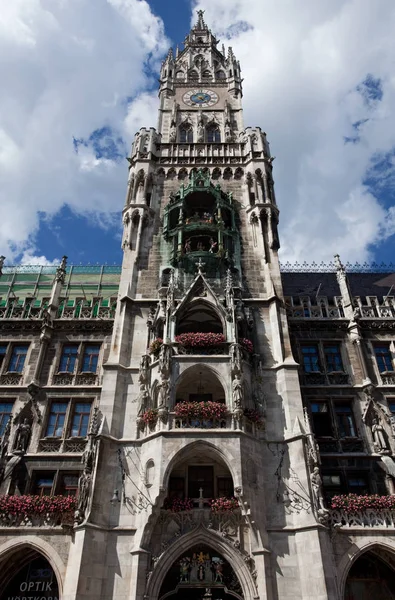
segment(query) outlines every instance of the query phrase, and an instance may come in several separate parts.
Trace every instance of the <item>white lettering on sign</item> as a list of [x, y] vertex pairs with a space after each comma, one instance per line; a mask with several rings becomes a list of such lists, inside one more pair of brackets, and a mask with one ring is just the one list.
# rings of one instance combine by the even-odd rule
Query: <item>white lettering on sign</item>
[[7, 600], [59, 600], [57, 596], [52, 596], [54, 597], [48, 596], [8, 596]]
[[52, 591], [52, 582], [22, 582], [20, 585], [20, 591], [24, 592], [25, 591]]

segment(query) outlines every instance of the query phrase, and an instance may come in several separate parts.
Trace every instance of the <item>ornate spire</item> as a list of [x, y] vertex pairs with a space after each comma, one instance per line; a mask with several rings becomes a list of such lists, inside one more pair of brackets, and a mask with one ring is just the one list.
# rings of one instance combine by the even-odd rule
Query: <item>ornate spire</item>
[[207, 26], [204, 20], [204, 16], [203, 16], [205, 11], [203, 10], [199, 10], [197, 11], [198, 19], [196, 26], [195, 24], [195, 29], [200, 30], [206, 30], [207, 28]]

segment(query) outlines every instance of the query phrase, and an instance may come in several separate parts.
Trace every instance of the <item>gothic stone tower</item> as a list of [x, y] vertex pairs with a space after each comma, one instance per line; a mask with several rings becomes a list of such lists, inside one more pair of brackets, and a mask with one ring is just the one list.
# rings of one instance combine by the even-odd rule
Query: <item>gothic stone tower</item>
[[129, 159], [130, 171], [123, 215], [123, 261], [118, 304], [109, 358], [105, 365], [100, 410], [102, 422], [92, 497], [76, 531], [64, 589], [64, 598], [93, 599], [103, 598], [158, 599], [167, 595], [212, 598], [327, 598], [332, 585], [321, 560], [326, 551], [319, 486], [312, 495], [303, 427], [303, 411], [297, 369], [290, 347], [278, 260], [278, 213], [273, 186], [272, 160], [266, 135], [259, 127], [244, 127], [240, 65], [231, 49], [220, 48], [199, 10], [197, 22], [186, 38], [183, 51], [169, 52], [161, 68], [157, 130], [143, 128], [136, 134]]

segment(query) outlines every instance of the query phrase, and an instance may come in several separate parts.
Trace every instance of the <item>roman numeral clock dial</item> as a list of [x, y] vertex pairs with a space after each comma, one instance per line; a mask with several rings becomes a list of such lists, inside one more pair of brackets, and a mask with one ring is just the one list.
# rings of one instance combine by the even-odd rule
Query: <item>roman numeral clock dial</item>
[[187, 105], [193, 107], [198, 107], [205, 108], [210, 107], [214, 105], [218, 102], [218, 95], [214, 91], [207, 89], [202, 89], [200, 90], [191, 90], [187, 92], [183, 95], [183, 102]]

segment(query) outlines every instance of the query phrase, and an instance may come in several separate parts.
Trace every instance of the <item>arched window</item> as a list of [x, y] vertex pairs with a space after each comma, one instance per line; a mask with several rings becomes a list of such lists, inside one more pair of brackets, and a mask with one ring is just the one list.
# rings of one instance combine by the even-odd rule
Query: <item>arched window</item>
[[205, 71], [204, 71], [202, 75], [203, 77], [203, 78], [207, 79], [211, 78], [211, 72], [207, 70]]
[[197, 80], [199, 78], [198, 73], [196, 70], [193, 70], [189, 71], [189, 78], [195, 80]]
[[210, 125], [207, 129], [207, 142], [210, 143], [220, 143], [221, 141], [221, 136], [220, 131], [218, 126], [214, 124], [215, 125]]
[[179, 79], [184, 79], [184, 75], [185, 76], [183, 71], [177, 71], [176, 74], [176, 78]]
[[225, 72], [221, 70], [216, 72], [216, 78], [219, 79], [225, 79], [226, 77]]
[[184, 127], [180, 127], [179, 138], [179, 142], [182, 143], [193, 143], [193, 131], [191, 127], [187, 127], [183, 126]]

